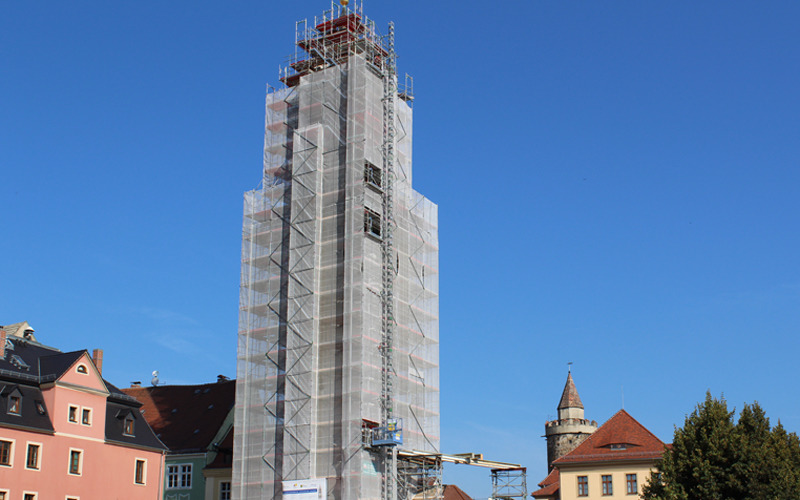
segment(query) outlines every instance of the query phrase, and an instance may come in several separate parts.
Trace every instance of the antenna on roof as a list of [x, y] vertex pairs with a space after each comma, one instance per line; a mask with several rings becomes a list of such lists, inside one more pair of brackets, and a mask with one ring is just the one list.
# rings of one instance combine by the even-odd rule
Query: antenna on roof
[[160, 382], [158, 376], [159, 376], [159, 372], [160, 371], [156, 370], [152, 372], [153, 378], [151, 381], [152, 386], [157, 386]]

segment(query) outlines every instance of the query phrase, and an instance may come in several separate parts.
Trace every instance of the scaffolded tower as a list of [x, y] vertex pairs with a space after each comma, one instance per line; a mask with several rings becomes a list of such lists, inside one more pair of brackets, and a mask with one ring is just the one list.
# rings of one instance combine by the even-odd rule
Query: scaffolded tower
[[297, 22], [294, 55], [280, 76], [285, 88], [267, 91], [263, 185], [245, 194], [233, 469], [234, 497], [243, 500], [281, 499], [285, 481], [323, 485], [330, 500], [407, 498], [430, 487], [440, 473], [441, 461], [398, 464], [398, 446], [375, 446], [374, 434], [396, 420], [403, 423], [403, 449], [433, 454], [439, 453], [438, 252], [437, 206], [412, 189], [411, 142], [413, 95], [397, 82], [392, 25], [387, 36], [381, 36], [360, 8], [348, 9], [333, 4], [320, 20]]

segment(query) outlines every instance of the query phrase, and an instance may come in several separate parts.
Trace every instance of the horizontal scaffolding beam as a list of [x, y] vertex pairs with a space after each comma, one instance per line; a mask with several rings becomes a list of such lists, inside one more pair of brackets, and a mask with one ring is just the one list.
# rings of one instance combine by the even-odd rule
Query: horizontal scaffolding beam
[[483, 455], [475, 453], [467, 453], [450, 455], [440, 454], [434, 454], [409, 450], [398, 450], [398, 458], [402, 460], [423, 462], [432, 461], [440, 461], [444, 463], [451, 463], [481, 467], [498, 470], [505, 470], [524, 469], [521, 465], [517, 464], [487, 460], [483, 459]]

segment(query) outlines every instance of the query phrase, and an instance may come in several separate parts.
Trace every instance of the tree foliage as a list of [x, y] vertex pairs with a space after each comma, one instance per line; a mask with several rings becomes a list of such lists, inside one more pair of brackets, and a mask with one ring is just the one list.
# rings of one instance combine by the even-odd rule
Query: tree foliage
[[729, 411], [725, 400], [713, 398], [708, 392], [706, 398], [686, 419], [683, 428], [676, 428], [672, 447], [666, 450], [657, 467], [660, 473], [652, 476], [644, 488], [643, 499], [654, 500], [791, 500], [800, 498], [800, 441], [795, 433], [787, 433], [780, 423], [773, 427], [758, 403], [744, 406], [736, 421], [734, 411]]

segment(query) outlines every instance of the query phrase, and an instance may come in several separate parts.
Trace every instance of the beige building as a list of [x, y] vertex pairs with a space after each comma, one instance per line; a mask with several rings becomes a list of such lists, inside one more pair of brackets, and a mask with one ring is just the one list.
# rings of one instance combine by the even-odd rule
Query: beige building
[[[539, 485], [540, 489], [531, 493], [534, 498], [548, 500], [634, 499], [640, 497], [643, 488], [655, 466], [656, 461], [662, 456], [666, 445], [624, 410], [619, 411], [593, 433], [589, 423], [583, 419], [583, 408], [570, 374], [559, 405], [559, 420], [546, 423], [548, 443], [549, 474]], [[576, 424], [582, 424], [578, 430]]]
[[624, 410], [620, 410], [591, 436], [573, 451], [555, 461], [554, 465], [559, 471], [559, 500], [588, 499], [623, 499], [638, 498], [657, 461], [663, 455], [665, 444], [633, 418]]

